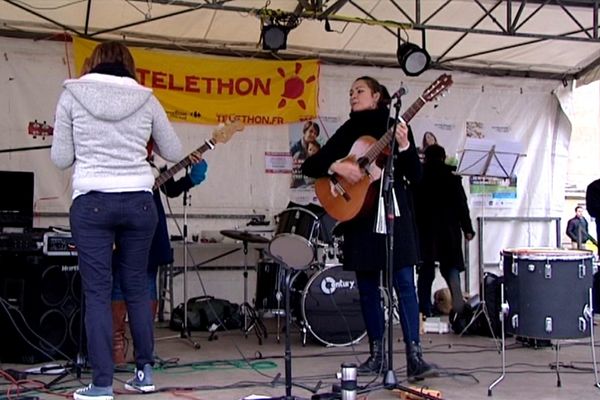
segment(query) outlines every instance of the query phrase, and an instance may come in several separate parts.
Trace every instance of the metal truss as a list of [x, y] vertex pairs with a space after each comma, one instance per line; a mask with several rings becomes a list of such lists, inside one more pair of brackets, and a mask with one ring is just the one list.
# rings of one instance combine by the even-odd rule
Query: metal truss
[[[415, 31], [421, 35], [422, 45], [426, 44], [431, 33], [438, 32], [451, 32], [455, 34], [439, 54], [432, 55], [434, 67], [484, 72], [490, 68], [478, 66], [474, 63], [460, 63], [483, 55], [539, 43], [570, 42], [600, 43], [598, 13], [600, 0], [444, 0], [432, 8], [430, 0], [382, 0], [378, 2], [362, 0], [299, 0], [295, 2], [272, 0], [266, 0], [262, 8], [244, 6], [244, 2], [229, 0], [123, 0], [137, 7], [151, 9], [152, 4], [168, 5], [173, 7], [173, 11], [159, 16], [143, 15], [137, 20], [126, 24], [93, 31], [89, 23], [92, 0], [87, 0], [87, 13], [84, 27], [69, 26], [49, 18], [40, 11], [28, 6], [26, 1], [16, 0], [3, 0], [67, 32], [84, 37], [100, 37], [105, 34], [125, 34], [129, 37], [136, 37], [129, 30], [133, 27], [186, 13], [213, 10], [248, 13], [262, 19], [267, 15], [295, 16], [295, 18], [352, 24], [363, 24], [382, 27], [398, 40], [404, 31]], [[474, 35], [519, 39], [466, 54], [457, 55], [453, 50]], [[492, 68], [494, 74], [534, 76], [556, 78], [556, 74], [539, 71]], [[451, 23], [445, 15], [458, 7], [468, 8], [470, 16], [467, 23]], [[559, 32], [556, 26], [548, 27], [542, 23], [549, 9], [562, 20], [564, 29]], [[575, 78], [600, 65], [600, 56], [579, 71], [563, 75], [561, 79]], [[389, 64], [395, 55], [373, 54], [368, 56], [374, 66]], [[349, 61], [339, 52], [329, 54], [324, 50], [314, 54], [322, 59], [340, 62]], [[385, 3], [386, 15], [377, 15], [376, 4]], [[195, 43], [200, 47], [210, 49], [210, 44]], [[237, 43], [237, 54], [245, 52]], [[219, 47], [222, 51], [228, 45], [221, 43]], [[293, 54], [294, 47], [290, 46], [289, 55]], [[160, 41], [158, 35], [149, 38]], [[285, 58], [286, 54], [280, 54], [279, 58]], [[300, 49], [305, 53], [311, 49]]]

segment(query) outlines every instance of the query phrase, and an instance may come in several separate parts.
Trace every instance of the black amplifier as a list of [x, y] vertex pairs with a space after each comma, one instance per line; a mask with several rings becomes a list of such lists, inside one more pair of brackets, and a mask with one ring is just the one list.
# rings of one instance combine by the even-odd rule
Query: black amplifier
[[77, 252], [75, 243], [70, 233], [66, 232], [46, 232], [43, 237], [43, 254], [49, 256], [76, 256]]
[[39, 251], [42, 247], [42, 234], [26, 232], [27, 233], [0, 233], [0, 252], [4, 252], [17, 253], [26, 252], [30, 253]]

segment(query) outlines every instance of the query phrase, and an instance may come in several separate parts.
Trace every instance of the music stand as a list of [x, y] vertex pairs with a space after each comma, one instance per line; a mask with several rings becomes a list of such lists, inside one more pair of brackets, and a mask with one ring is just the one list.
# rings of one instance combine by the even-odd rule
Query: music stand
[[[457, 169], [457, 174], [461, 175], [481, 177], [509, 178], [512, 177], [519, 157], [523, 155], [518, 149], [519, 144], [510, 142], [494, 142], [490, 140], [467, 138], [464, 148], [461, 155]], [[495, 341], [497, 340], [491, 322], [486, 304], [484, 275], [485, 271], [483, 255], [480, 251], [478, 263], [479, 271], [480, 301], [477, 308], [468, 324], [463, 329], [460, 333], [461, 337], [482, 313], [484, 315], [492, 336]], [[484, 217], [484, 206], [485, 200], [482, 198], [482, 213], [479, 225], [479, 249], [483, 248], [482, 230]]]

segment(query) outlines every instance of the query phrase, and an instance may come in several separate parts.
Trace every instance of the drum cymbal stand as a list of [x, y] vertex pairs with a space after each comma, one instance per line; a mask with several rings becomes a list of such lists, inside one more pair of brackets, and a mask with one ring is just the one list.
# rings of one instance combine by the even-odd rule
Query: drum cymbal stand
[[262, 321], [259, 317], [256, 311], [248, 302], [248, 243], [267, 243], [268, 239], [250, 232], [234, 230], [221, 230], [220, 233], [224, 236], [241, 241], [243, 246], [243, 261], [244, 265], [243, 280], [243, 302], [240, 308], [240, 310], [244, 317], [243, 331], [246, 337], [248, 336], [248, 332], [254, 329], [260, 345], [262, 345], [262, 337], [267, 338], [267, 330]]

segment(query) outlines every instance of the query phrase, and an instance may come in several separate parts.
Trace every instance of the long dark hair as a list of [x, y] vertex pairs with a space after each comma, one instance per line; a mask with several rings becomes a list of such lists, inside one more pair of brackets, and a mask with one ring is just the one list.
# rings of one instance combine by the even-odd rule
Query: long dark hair
[[377, 106], [378, 108], [383, 107], [388, 107], [391, 102], [391, 97], [387, 88], [383, 85], [378, 82], [375, 78], [368, 76], [363, 76], [356, 79], [355, 81], [361, 80], [364, 81], [373, 93], [379, 93], [380, 95]]

